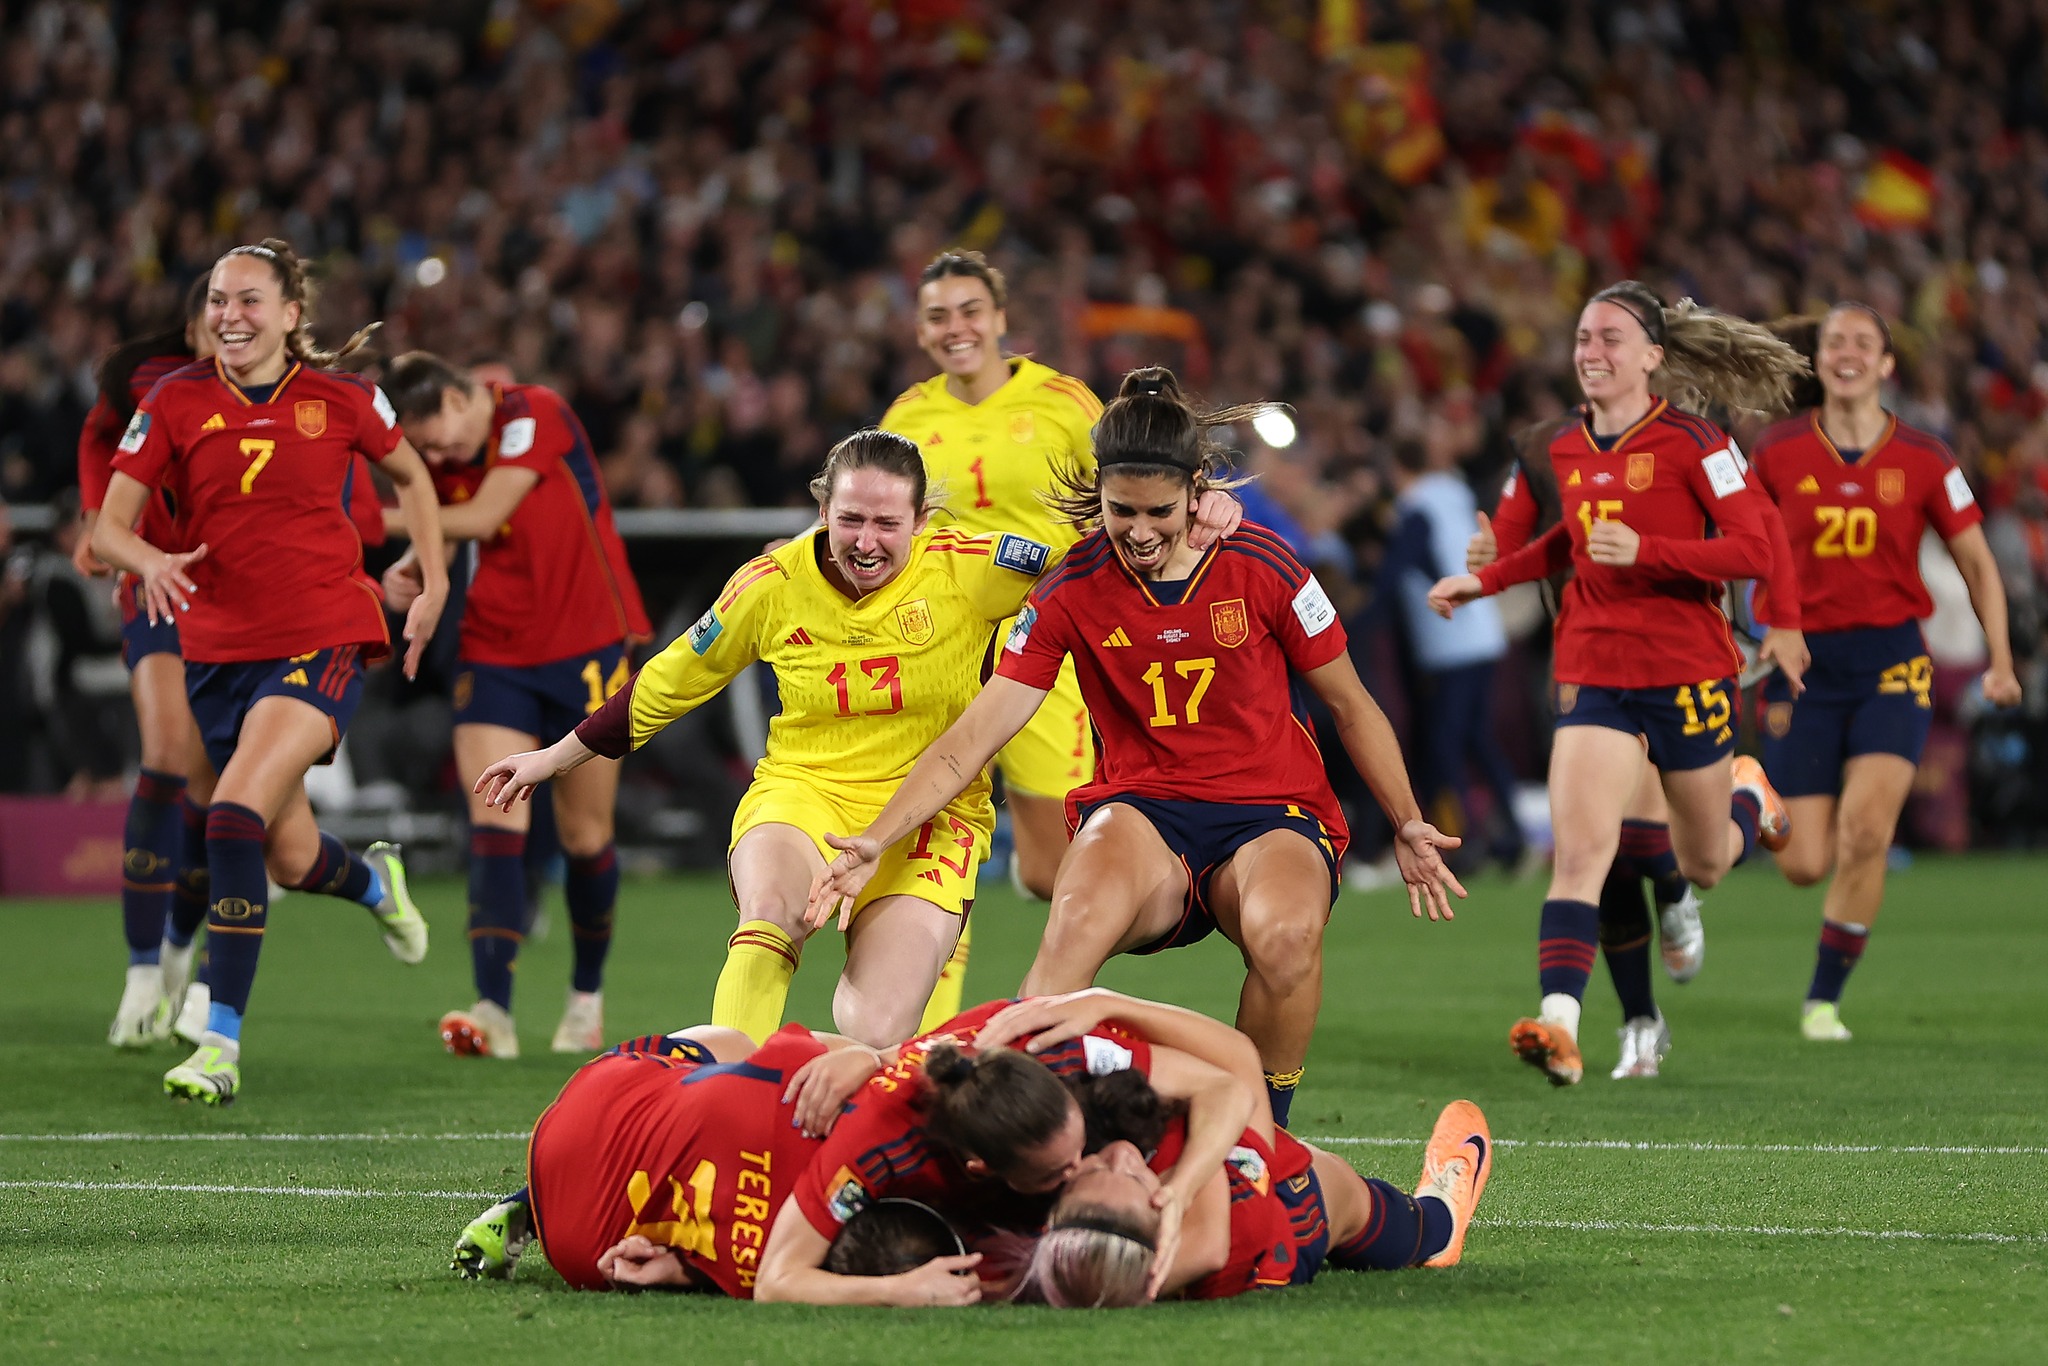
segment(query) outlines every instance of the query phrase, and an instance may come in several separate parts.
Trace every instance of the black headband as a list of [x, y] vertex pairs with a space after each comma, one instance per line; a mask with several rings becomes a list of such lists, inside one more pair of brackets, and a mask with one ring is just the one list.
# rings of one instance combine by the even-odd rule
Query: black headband
[[966, 1248], [959, 1235], [947, 1219], [932, 1207], [920, 1201], [906, 1197], [885, 1197], [875, 1201], [872, 1208], [888, 1205], [906, 1206], [921, 1212], [942, 1227], [953, 1242], [957, 1255], [965, 1255]]
[[1097, 458], [1098, 469], [1107, 469], [1119, 465], [1162, 466], [1169, 467], [1193, 474], [1198, 473], [1200, 468], [1199, 461], [1191, 463], [1179, 453], [1143, 448], [1113, 451], [1106, 454], [1098, 453]]
[[1620, 308], [1637, 322], [1653, 344], [1662, 345], [1664, 339], [1661, 312], [1660, 308], [1655, 326], [1623, 297], [1602, 292], [1594, 296], [1594, 301], [1608, 303]]
[[[1884, 345], [1885, 352], [1889, 354], [1895, 351], [1894, 339], [1888, 322], [1881, 313], [1871, 305], [1857, 301], [1840, 301], [1830, 306], [1829, 313], [1844, 311], [1855, 311], [1867, 316], [1879, 329]], [[1818, 343], [1818, 338], [1816, 334], [1816, 350]]]
[[1133, 1233], [1107, 1219], [1089, 1215], [1082, 1215], [1061, 1222], [1056, 1228], [1076, 1228], [1105, 1233], [1120, 1237], [1137, 1244], [1149, 1252], [1157, 1252], [1155, 1241]]

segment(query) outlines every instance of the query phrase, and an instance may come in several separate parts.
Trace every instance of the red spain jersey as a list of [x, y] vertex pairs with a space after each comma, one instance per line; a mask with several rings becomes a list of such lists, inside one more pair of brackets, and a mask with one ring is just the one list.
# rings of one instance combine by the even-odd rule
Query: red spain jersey
[[[1487, 594], [1572, 568], [1555, 625], [1554, 677], [1558, 682], [1619, 688], [1658, 686], [1721, 678], [1739, 672], [1743, 664], [1719, 604], [1720, 580], [1768, 577], [1774, 560], [1764, 497], [1746, 481], [1744, 463], [1731, 438], [1712, 422], [1677, 411], [1660, 398], [1643, 418], [1602, 451], [1586, 419], [1563, 426], [1550, 444], [1563, 520], [1536, 540], [1482, 570], [1478, 576]], [[1620, 520], [1641, 535], [1637, 563], [1629, 567], [1598, 566], [1587, 556], [1587, 537], [1597, 520]]]
[[381, 596], [362, 568], [362, 544], [346, 505], [357, 453], [381, 462], [402, 441], [390, 405], [373, 385], [355, 376], [292, 364], [266, 400], [258, 404], [209, 359], [170, 372], [144, 398], [120, 443], [115, 467], [157, 490], [169, 483], [180, 499], [179, 524], [186, 545], [208, 544], [209, 554], [186, 570], [197, 589], [178, 621], [183, 657], [200, 664], [279, 659], [341, 645], [362, 645], [371, 661], [390, 653]]
[[459, 656], [466, 662], [517, 667], [540, 665], [653, 635], [588, 439], [573, 411], [559, 395], [541, 385], [491, 385], [495, 408], [489, 438], [475, 462], [433, 468], [437, 494], [445, 505], [471, 499], [491, 469], [501, 464], [532, 470], [539, 478], [497, 534], [479, 543], [476, 571], [465, 602], [459, 637]]
[[[1224, 1266], [1181, 1291], [1182, 1298], [1202, 1300], [1228, 1298], [1254, 1290], [1293, 1284], [1299, 1244], [1312, 1241], [1320, 1229], [1296, 1229], [1294, 1212], [1280, 1194], [1287, 1188], [1299, 1195], [1310, 1179], [1314, 1154], [1284, 1129], [1276, 1129], [1272, 1145], [1247, 1128], [1224, 1161], [1229, 1199], [1229, 1252]], [[1186, 1139], [1185, 1117], [1171, 1119], [1158, 1149], [1147, 1162], [1154, 1172], [1165, 1176], [1181, 1158]], [[1301, 1217], [1320, 1219], [1319, 1206], [1310, 1206]]]
[[[102, 395], [97, 398], [82, 427], [77, 448], [78, 475], [82, 509], [92, 512], [101, 508], [113, 471], [118, 447], [126, 420]], [[135, 528], [137, 534], [154, 547], [174, 552], [186, 549], [175, 527], [176, 506], [174, 489], [162, 486], [152, 493]], [[187, 351], [148, 357], [135, 366], [128, 380], [131, 412], [163, 376], [192, 362], [193, 356]]]
[[791, 1183], [821, 1145], [796, 1127], [793, 1108], [780, 1100], [792, 1074], [826, 1047], [801, 1025], [790, 1023], [739, 1063], [698, 1064], [649, 1053], [605, 1055], [579, 1069], [536, 1125], [529, 1153], [529, 1179], [538, 1235], [549, 1262], [573, 1287], [602, 1290], [607, 1284], [596, 1265], [603, 1252], [634, 1233], [673, 1249], [688, 1268], [727, 1296], [750, 1300], [768, 1231]]
[[1341, 849], [1349, 835], [1295, 692], [1292, 673], [1305, 673], [1334, 660], [1346, 650], [1346, 634], [1323, 588], [1273, 532], [1249, 522], [1209, 550], [1174, 600], [1130, 570], [1100, 529], [1082, 540], [1033, 592], [1000, 654], [996, 672], [1036, 688], [1051, 690], [1063, 659], [1072, 656], [1101, 750], [1094, 781], [1069, 794], [1069, 811], [1120, 794], [1221, 803], [1298, 805], [1319, 819]]
[[[843, 1224], [868, 1203], [887, 1197], [911, 1198], [932, 1204], [968, 1222], [1036, 1233], [1049, 1209], [1050, 1197], [1025, 1197], [994, 1180], [972, 1178], [949, 1152], [927, 1139], [924, 1131], [925, 1055], [931, 1045], [944, 1040], [968, 1046], [988, 1020], [1013, 1002], [999, 999], [976, 1007], [902, 1046], [897, 1063], [864, 1084], [795, 1186], [794, 1197], [804, 1216], [825, 1239], [835, 1238]], [[1111, 1022], [1035, 1056], [1058, 1075], [1100, 1075], [1131, 1068], [1149, 1076], [1152, 1047], [1138, 1035]]]
[[[1799, 594], [1792, 623], [1812, 632], [1890, 626], [1931, 615], [1933, 606], [1918, 569], [1919, 544], [1929, 525], [1946, 541], [1982, 522], [1982, 513], [1952, 453], [1941, 440], [1890, 418], [1876, 442], [1852, 461], [1829, 440], [1815, 411], [1774, 425], [1760, 439], [1753, 466], [1766, 492], [1781, 511], [1792, 544]], [[1758, 616], [1782, 626], [1787, 596], [1774, 591], [1759, 602]]]

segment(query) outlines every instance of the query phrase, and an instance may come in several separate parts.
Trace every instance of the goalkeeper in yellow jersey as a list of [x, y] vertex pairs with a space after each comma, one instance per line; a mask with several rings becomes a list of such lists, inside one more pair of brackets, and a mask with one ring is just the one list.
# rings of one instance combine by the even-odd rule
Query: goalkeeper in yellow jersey
[[[762, 1041], [778, 1027], [806, 929], [803, 917], [811, 882], [833, 854], [822, 835], [866, 828], [924, 749], [956, 719], [980, 689], [980, 668], [992, 625], [1014, 614], [1053, 556], [1045, 542], [1013, 534], [974, 536], [952, 529], [928, 529], [927, 482], [917, 447], [899, 435], [869, 429], [836, 444], [814, 485], [823, 525], [740, 568], [694, 628], [646, 664], [603, 708], [547, 749], [512, 756], [486, 768], [476, 789], [506, 809], [534, 787], [596, 756], [620, 757], [713, 695], [757, 659], [774, 669], [783, 706], [733, 824], [728, 871], [741, 918], [714, 996], [712, 1021]], [[941, 814], [886, 852], [848, 930], [847, 962], [833, 1001], [840, 1031], [877, 1047], [910, 1038], [966, 920], [994, 822], [988, 780], [982, 773]]]
[[[935, 257], [922, 272], [917, 300], [917, 342], [940, 372], [898, 395], [878, 425], [918, 442], [931, 480], [946, 493], [939, 520], [971, 533], [1009, 533], [1048, 543], [1061, 556], [1078, 538], [1078, 532], [1046, 503], [1060, 490], [1058, 471], [1068, 469], [1085, 479], [1094, 469], [1089, 433], [1103, 406], [1083, 381], [1021, 356], [1005, 357], [999, 344], [1007, 329], [1005, 279], [978, 251], [946, 252]], [[1015, 844], [1012, 872], [1020, 891], [1047, 900], [1068, 841], [1064, 798], [1093, 777], [1094, 737], [1070, 660], [1034, 718], [997, 756]], [[1214, 491], [1198, 499], [1190, 542], [1199, 550], [1235, 528], [1243, 513], [1227, 492]], [[925, 1019], [935, 1025], [958, 1012], [967, 949], [965, 936]]]

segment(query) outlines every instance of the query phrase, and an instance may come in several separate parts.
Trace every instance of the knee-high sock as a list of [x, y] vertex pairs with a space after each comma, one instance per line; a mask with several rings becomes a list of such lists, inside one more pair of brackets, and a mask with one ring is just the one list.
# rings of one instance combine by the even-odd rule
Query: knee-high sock
[[1305, 1072], [1305, 1068], [1297, 1068], [1284, 1072], [1265, 1071], [1264, 1080], [1275, 1123], [1283, 1127], [1287, 1125], [1293, 1099]]
[[930, 1032], [960, 1013], [966, 972], [971, 950], [971, 919], [963, 920], [959, 938], [933, 989], [919, 1026], [919, 1034]]
[[1373, 1200], [1366, 1226], [1350, 1239], [1329, 1249], [1328, 1263], [1350, 1270], [1392, 1270], [1420, 1264], [1448, 1246], [1454, 1228], [1449, 1205], [1435, 1196], [1414, 1197], [1382, 1180], [1366, 1178]]
[[715, 988], [711, 1024], [738, 1029], [759, 1044], [780, 1027], [790, 981], [797, 967], [799, 951], [790, 935], [770, 921], [750, 920], [742, 923], [729, 940], [728, 956]]
[[209, 810], [207, 829], [211, 898], [207, 920], [208, 944], [207, 980], [212, 992], [212, 1015], [208, 1028], [237, 1040], [241, 1018], [246, 1010], [257, 968], [267, 916], [268, 881], [264, 861], [265, 824], [256, 812], [239, 804], [215, 802]]
[[1816, 965], [1807, 996], [1807, 1000], [1838, 1002], [1850, 974], [1860, 960], [1868, 941], [1869, 927], [1824, 920], [1818, 944]]
[[156, 963], [175, 892], [181, 829], [179, 809], [186, 783], [185, 777], [144, 768], [140, 772], [128, 807], [125, 826], [124, 872], [121, 897], [124, 936], [131, 965]]
[[1656, 900], [1661, 907], [1682, 900], [1690, 885], [1679, 870], [1667, 823], [1626, 818], [1623, 822], [1617, 864], [1631, 863], [1636, 873], [1652, 882]]
[[1656, 1014], [1651, 980], [1650, 950], [1651, 936], [1650, 920], [1638, 872], [1618, 857], [1603, 886], [1599, 908], [1599, 939], [1625, 1020]]
[[604, 966], [611, 943], [613, 920], [620, 878], [615, 844], [607, 844], [600, 852], [587, 858], [571, 857], [566, 860], [565, 898], [572, 927], [573, 951], [572, 989], [581, 992], [596, 992], [602, 988]]
[[513, 829], [479, 826], [472, 829], [470, 845], [468, 932], [475, 984], [480, 999], [491, 1001], [510, 1012], [514, 972], [521, 942], [526, 906], [523, 861], [524, 833]]
[[353, 853], [337, 838], [323, 831], [319, 837], [319, 853], [306, 875], [295, 885], [297, 890], [338, 897], [372, 907], [384, 900], [385, 890], [375, 870], [361, 857]]
[[1562, 994], [1582, 1001], [1597, 952], [1599, 909], [1596, 905], [1574, 900], [1548, 900], [1542, 907], [1539, 934], [1539, 987], [1544, 996]]
[[1760, 803], [1752, 791], [1737, 790], [1731, 796], [1731, 818], [1739, 828], [1742, 840], [1742, 850], [1735, 863], [1739, 865], [1747, 860], [1755, 851], [1758, 841], [1758, 830], [1761, 814]]
[[165, 936], [174, 945], [181, 948], [189, 945], [206, 919], [210, 897], [210, 881], [206, 831], [208, 808], [197, 804], [187, 795], [180, 802], [181, 824], [181, 845], [175, 892]]

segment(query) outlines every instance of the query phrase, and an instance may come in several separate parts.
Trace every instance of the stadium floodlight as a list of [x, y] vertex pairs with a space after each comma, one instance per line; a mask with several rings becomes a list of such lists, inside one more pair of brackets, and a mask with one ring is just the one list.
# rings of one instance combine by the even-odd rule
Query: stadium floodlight
[[1277, 449], [1283, 449], [1293, 444], [1297, 436], [1297, 428], [1292, 416], [1283, 411], [1273, 410], [1262, 413], [1253, 419], [1252, 424], [1257, 435], [1268, 446]]
[[419, 262], [415, 271], [415, 281], [420, 288], [431, 288], [437, 286], [447, 277], [447, 264], [437, 256], [429, 256]]

